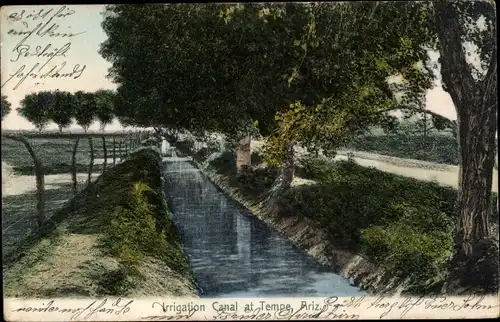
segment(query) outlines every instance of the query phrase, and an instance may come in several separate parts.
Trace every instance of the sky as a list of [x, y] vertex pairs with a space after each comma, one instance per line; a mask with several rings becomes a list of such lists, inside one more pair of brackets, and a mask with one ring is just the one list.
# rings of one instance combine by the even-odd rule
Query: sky
[[[1, 6], [0, 38], [1, 42], [1, 71], [2, 95], [6, 95], [12, 104], [12, 110], [2, 123], [2, 129], [34, 129], [33, 125], [17, 114], [16, 109], [25, 95], [34, 92], [45, 90], [57, 90], [73, 92], [80, 90], [91, 92], [100, 89], [115, 89], [116, 85], [106, 78], [110, 64], [99, 55], [98, 50], [101, 43], [107, 38], [101, 27], [103, 5], [41, 6]], [[438, 81], [436, 87], [427, 93], [426, 108], [453, 120], [456, 120], [456, 112], [450, 97], [441, 87]], [[115, 121], [105, 129], [113, 131], [122, 129], [119, 122]], [[34, 30], [40, 23], [43, 24], [30, 35], [21, 32]], [[96, 121], [89, 130], [97, 130], [100, 125]], [[56, 124], [51, 124], [47, 129], [57, 129]], [[69, 130], [80, 129], [74, 123]], [[65, 77], [53, 77], [57, 73]], [[36, 30], [47, 31], [37, 34]], [[26, 57], [26, 53], [35, 54]], [[49, 56], [55, 53], [60, 53], [52, 57]], [[25, 74], [29, 75], [22, 81]], [[41, 57], [35, 57], [41, 53]]]

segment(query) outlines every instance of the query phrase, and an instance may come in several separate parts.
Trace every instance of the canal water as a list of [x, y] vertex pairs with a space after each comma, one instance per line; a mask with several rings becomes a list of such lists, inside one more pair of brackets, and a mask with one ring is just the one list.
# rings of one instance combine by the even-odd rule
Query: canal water
[[289, 240], [267, 227], [265, 223], [252, 216], [247, 210], [218, 190], [188, 158], [177, 157], [174, 151], [174, 156], [164, 159], [165, 190], [174, 221], [180, 233], [184, 250], [188, 257], [190, 267], [200, 288], [200, 297], [285, 297], [302, 296], [306, 297], [319, 296], [358, 296], [366, 294], [350, 284], [349, 281], [336, 274], [329, 268], [318, 263], [305, 252], [292, 244]]

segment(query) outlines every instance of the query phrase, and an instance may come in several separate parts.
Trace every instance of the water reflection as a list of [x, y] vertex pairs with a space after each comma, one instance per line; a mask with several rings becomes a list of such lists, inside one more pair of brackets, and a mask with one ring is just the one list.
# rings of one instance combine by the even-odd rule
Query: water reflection
[[185, 251], [188, 255], [191, 268], [198, 283], [203, 290], [202, 297], [246, 297], [327, 296], [331, 295], [344, 296], [360, 295], [364, 293], [352, 286], [346, 280], [315, 261], [289, 241], [270, 229], [263, 223], [249, 214], [237, 204], [229, 199], [204, 177], [198, 169], [189, 161], [165, 162], [165, 191], [168, 197], [176, 225], [180, 232]]

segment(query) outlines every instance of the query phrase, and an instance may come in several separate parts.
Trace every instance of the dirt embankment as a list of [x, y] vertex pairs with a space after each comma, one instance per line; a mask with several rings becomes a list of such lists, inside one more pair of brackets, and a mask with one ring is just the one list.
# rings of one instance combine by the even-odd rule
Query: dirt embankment
[[161, 178], [161, 159], [158, 153], [150, 149], [143, 149], [131, 154], [125, 161], [109, 169], [93, 183], [77, 195], [50, 219], [37, 234], [31, 236], [4, 261], [4, 296], [37, 298], [48, 297], [129, 296], [133, 297], [150, 296], [179, 296], [196, 297], [194, 282], [163, 194], [163, 184]]

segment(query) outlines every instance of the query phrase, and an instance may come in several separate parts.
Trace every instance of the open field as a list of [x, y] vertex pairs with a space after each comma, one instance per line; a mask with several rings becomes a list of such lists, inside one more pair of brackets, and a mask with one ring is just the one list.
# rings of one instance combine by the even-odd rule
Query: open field
[[[36, 138], [28, 139], [32, 145], [35, 153], [41, 161], [45, 170], [45, 174], [49, 174], [70, 173], [70, 169], [73, 149], [75, 141], [74, 137], [68, 138]], [[2, 161], [12, 166], [13, 171], [18, 174], [29, 175], [34, 174], [34, 167], [32, 158], [24, 145], [20, 142], [2, 137]], [[77, 149], [76, 158], [77, 172], [86, 172], [90, 161], [90, 147], [88, 138], [81, 138]], [[93, 138], [94, 154], [94, 158], [103, 158], [104, 154], [102, 138]], [[113, 138], [109, 135], [106, 139], [106, 144], [108, 152], [108, 164], [113, 155]], [[118, 143], [126, 137], [115, 138], [116, 145], [115, 152], [116, 157], [122, 156], [125, 152], [124, 146], [122, 146], [122, 151], [118, 151]], [[99, 171], [103, 168], [97, 163], [94, 170]]]

